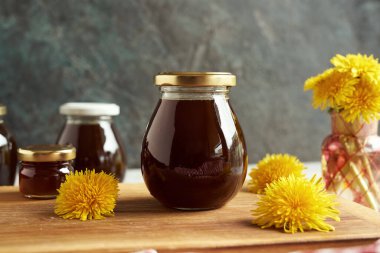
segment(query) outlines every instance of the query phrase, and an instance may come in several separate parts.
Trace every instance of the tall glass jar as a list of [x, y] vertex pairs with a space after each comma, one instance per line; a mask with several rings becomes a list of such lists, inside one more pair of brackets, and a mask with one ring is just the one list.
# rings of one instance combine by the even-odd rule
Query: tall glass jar
[[334, 192], [343, 197], [380, 211], [380, 138], [377, 133], [378, 131], [378, 120], [367, 123], [361, 120], [357, 120], [349, 123], [344, 120], [339, 113], [333, 112], [331, 115], [331, 121], [332, 133], [325, 138], [322, 144], [322, 162], [323, 174], [326, 184], [326, 189]]
[[235, 86], [236, 77], [230, 73], [212, 72], [174, 72], [158, 74], [155, 80], [162, 94], [150, 121], [142, 144], [141, 167], [145, 183], [151, 194], [165, 206], [183, 210], [202, 210], [219, 208], [236, 195], [241, 188], [245, 179], [247, 168], [247, 155], [244, 137], [236, 116], [231, 107], [228, 95], [231, 86]]
[[5, 116], [7, 111], [6, 106], [0, 104], [0, 186], [7, 185], [13, 185], [15, 180], [17, 163], [17, 146], [15, 141], [11, 134], [6, 127], [4, 123], [3, 117]]
[[126, 157], [123, 146], [112, 118], [114, 116], [119, 115], [120, 110], [118, 105], [114, 104], [100, 103], [65, 103], [60, 108], [60, 113], [66, 116], [66, 121], [56, 143], [64, 145], [69, 143], [76, 148], [76, 158], [74, 164], [74, 170], [79, 171], [90, 170], [95, 169], [96, 172], [104, 171], [105, 173], [112, 174], [120, 181], [124, 179], [126, 168]]

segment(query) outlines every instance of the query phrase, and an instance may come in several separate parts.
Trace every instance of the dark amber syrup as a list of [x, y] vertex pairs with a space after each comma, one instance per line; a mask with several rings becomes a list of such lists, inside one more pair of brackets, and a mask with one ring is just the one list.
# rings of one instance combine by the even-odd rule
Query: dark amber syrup
[[20, 170], [19, 177], [19, 182], [20, 192], [24, 194], [26, 197], [33, 198], [54, 198], [58, 193], [57, 188], [58, 190], [60, 186], [65, 180], [65, 176], [69, 174], [72, 170], [71, 164], [67, 161], [49, 162], [28, 162], [22, 161], [19, 165]]
[[162, 203], [169, 207], [186, 210], [198, 210], [218, 208], [223, 205], [239, 191], [244, 181], [247, 167], [247, 157], [244, 138], [234, 113], [226, 99], [218, 100], [171, 100], [161, 99], [158, 104], [150, 122], [143, 143], [141, 156], [143, 177], [151, 194]]
[[83, 171], [86, 169], [92, 170], [93, 168], [97, 172], [105, 171], [105, 173], [112, 174], [120, 181], [124, 178], [126, 166], [126, 157], [122, 146], [113, 125], [108, 123], [104, 124], [101, 123], [97, 124], [73, 124], [67, 123], [64, 127], [57, 142], [59, 144], [70, 144], [76, 147], [76, 157], [74, 165], [74, 169], [77, 171]]

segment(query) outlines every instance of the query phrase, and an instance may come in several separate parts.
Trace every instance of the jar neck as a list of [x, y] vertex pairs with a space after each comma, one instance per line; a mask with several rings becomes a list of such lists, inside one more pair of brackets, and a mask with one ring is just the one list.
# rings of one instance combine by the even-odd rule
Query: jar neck
[[38, 161], [40, 162], [24, 161], [19, 161], [19, 163], [25, 166], [35, 166], [37, 165], [41, 167], [61, 166], [65, 166], [72, 165], [73, 161], [74, 160], [65, 160], [63, 161], [50, 161], [44, 162]]
[[110, 125], [113, 121], [112, 117], [110, 116], [81, 116], [67, 115], [66, 122], [66, 123], [71, 124], [91, 124], [110, 123]]
[[216, 98], [221, 98], [228, 99], [229, 87], [225, 86], [197, 86], [193, 87], [185, 86], [160, 86], [160, 90], [162, 95], [161, 98], [171, 100], [213, 100]]
[[374, 120], [368, 123], [362, 120], [356, 120], [353, 122], [346, 122], [339, 113], [335, 112], [331, 112], [331, 126], [332, 132], [333, 134], [337, 134], [350, 135], [358, 137], [366, 137], [372, 135], [377, 135], [378, 129], [378, 120]]

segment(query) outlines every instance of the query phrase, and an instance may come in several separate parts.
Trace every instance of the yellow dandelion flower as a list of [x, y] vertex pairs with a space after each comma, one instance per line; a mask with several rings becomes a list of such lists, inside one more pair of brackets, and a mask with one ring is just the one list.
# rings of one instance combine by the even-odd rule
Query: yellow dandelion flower
[[377, 59], [372, 55], [369, 56], [360, 54], [355, 55], [351, 54], [344, 56], [338, 54], [330, 60], [333, 65], [334, 65], [336, 70], [343, 73], [349, 73], [355, 78], [359, 78], [367, 80], [371, 84], [375, 85], [379, 84], [380, 78], [379, 80], [380, 74], [380, 65]]
[[372, 120], [380, 118], [380, 88], [372, 85], [364, 79], [362, 79], [353, 94], [347, 97], [343, 104], [341, 114], [344, 120], [348, 122], [352, 122], [356, 120], [362, 119], [368, 123]]
[[265, 191], [265, 195], [261, 195], [256, 209], [252, 210], [252, 214], [255, 218], [251, 223], [256, 224], [262, 228], [266, 228], [273, 227], [282, 229], [287, 233], [294, 233], [298, 231], [304, 232], [304, 230], [333, 231], [334, 227], [325, 222], [327, 217], [340, 222], [339, 212], [335, 207], [337, 204], [335, 195], [329, 194], [325, 191], [324, 186], [320, 179], [315, 181], [315, 175], [310, 181], [304, 178], [291, 175], [288, 177], [283, 177], [269, 185]]
[[263, 194], [267, 185], [281, 177], [288, 176], [293, 173], [296, 176], [303, 176], [302, 172], [305, 168], [303, 164], [299, 161], [297, 157], [286, 154], [274, 154], [272, 155], [266, 155], [262, 160], [258, 162], [256, 168], [252, 169], [250, 173], [251, 180], [248, 184], [248, 187], [251, 192], [259, 194]]
[[66, 181], [62, 183], [58, 191], [59, 193], [56, 200], [55, 209], [55, 213], [65, 219], [78, 219], [82, 220], [93, 219], [102, 219], [106, 216], [113, 216], [113, 209], [115, 208], [118, 191], [118, 182], [114, 176], [106, 174], [103, 172], [99, 173], [95, 173], [95, 170], [90, 171], [86, 170], [85, 172], [78, 172], [72, 173], [66, 176]]
[[304, 90], [313, 90], [313, 100], [312, 104], [314, 108], [319, 108], [322, 110], [326, 109], [326, 107], [330, 107], [338, 109], [344, 100], [354, 92], [355, 86], [358, 82], [357, 78], [353, 78], [345, 73], [339, 72], [333, 69], [328, 69], [321, 74], [314, 77], [312, 77], [305, 81]]

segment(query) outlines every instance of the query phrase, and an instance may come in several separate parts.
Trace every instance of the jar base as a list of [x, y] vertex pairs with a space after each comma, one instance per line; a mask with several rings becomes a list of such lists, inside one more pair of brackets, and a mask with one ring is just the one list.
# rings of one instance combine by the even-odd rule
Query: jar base
[[24, 194], [24, 197], [31, 199], [39, 199], [41, 200], [52, 199], [56, 198], [56, 195], [36, 195]]

